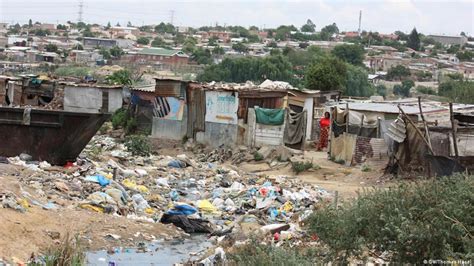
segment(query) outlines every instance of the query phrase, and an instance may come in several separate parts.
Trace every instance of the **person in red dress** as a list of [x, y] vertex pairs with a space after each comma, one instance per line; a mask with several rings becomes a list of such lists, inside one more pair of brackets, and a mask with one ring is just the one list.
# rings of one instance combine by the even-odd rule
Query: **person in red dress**
[[325, 112], [324, 117], [320, 119], [320, 137], [318, 145], [317, 150], [320, 151], [324, 148], [327, 148], [328, 144], [329, 131], [330, 121], [330, 116], [329, 112]]

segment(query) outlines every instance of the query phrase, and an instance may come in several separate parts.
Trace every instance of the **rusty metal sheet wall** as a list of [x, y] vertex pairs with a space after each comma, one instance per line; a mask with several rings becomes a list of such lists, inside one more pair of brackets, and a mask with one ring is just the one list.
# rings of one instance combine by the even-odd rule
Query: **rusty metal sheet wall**
[[183, 98], [184, 96], [184, 89], [182, 85], [182, 82], [178, 81], [157, 81], [156, 83], [155, 92], [155, 96], [170, 97]]
[[206, 126], [205, 125], [205, 115], [206, 111], [205, 96], [205, 92], [201, 89], [187, 89], [187, 104], [188, 110], [187, 119], [187, 136], [190, 138], [195, 138], [197, 132], [205, 131]]

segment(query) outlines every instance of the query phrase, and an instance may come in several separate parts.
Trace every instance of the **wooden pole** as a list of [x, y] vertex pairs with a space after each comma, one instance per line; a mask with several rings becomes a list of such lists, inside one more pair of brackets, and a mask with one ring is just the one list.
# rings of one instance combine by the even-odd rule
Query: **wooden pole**
[[456, 160], [458, 160], [459, 154], [457, 143], [457, 136], [456, 131], [457, 129], [456, 122], [454, 119], [453, 107], [452, 102], [449, 103], [450, 113], [450, 118], [452, 127], [453, 143], [455, 155]]
[[363, 114], [362, 116], [360, 125], [357, 136], [361, 136], [360, 135], [362, 131], [364, 119], [365, 115]]
[[432, 149], [422, 132], [420, 131], [416, 125], [411, 119], [403, 110], [399, 104], [398, 107], [401, 112], [407, 119], [410, 124], [414, 127], [416, 131], [423, 140], [428, 147], [432, 155], [433, 154], [434, 154]]
[[349, 105], [350, 104], [346, 103], [346, 110], [347, 114], [346, 119], [346, 133], [350, 132], [349, 131]]
[[[418, 96], [418, 102], [420, 113], [420, 115], [424, 125], [426, 138], [431, 151], [432, 151], [432, 147], [430, 137], [429, 130], [425, 119], [423, 113], [421, 103], [421, 98], [422, 97]], [[431, 153], [434, 155], [436, 154]]]

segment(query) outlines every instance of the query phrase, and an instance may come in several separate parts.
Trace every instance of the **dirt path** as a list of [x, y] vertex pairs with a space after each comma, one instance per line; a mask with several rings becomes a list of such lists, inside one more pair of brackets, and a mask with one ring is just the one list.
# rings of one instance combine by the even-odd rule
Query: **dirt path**
[[[379, 177], [381, 177], [383, 172], [381, 169], [372, 169], [364, 173], [359, 167], [350, 167], [335, 163], [327, 159], [327, 152], [306, 151], [303, 156], [304, 160], [312, 161], [314, 165], [318, 165], [321, 169], [307, 171], [296, 175], [297, 178], [303, 181], [317, 185], [331, 192], [337, 191], [342, 198], [351, 198], [357, 196], [357, 192], [367, 188], [376, 187], [381, 187], [388, 184], [380, 181]], [[246, 163], [239, 166], [242, 170], [270, 176], [295, 176], [295, 173], [292, 170], [289, 164], [282, 168], [274, 169], [270, 168], [268, 163]]]
[[[124, 217], [109, 215], [81, 209], [75, 206], [73, 202], [61, 201], [62, 206], [56, 210], [45, 210], [38, 206], [30, 206], [25, 213], [8, 208], [0, 208], [0, 260], [9, 261], [15, 260], [20, 261], [26, 261], [32, 253], [37, 254], [55, 244], [67, 234], [74, 236], [79, 235], [83, 246], [92, 250], [116, 247], [134, 247], [138, 242], [156, 239], [163, 239], [175, 237], [180, 235], [174, 226], [129, 219]], [[8, 165], [0, 165], [0, 193], [11, 192], [21, 196], [20, 184], [14, 174], [20, 173], [16, 167]], [[22, 189], [34, 196], [35, 192], [32, 188], [23, 187]], [[107, 234], [117, 235], [121, 239], [115, 239]], [[48, 199], [41, 198], [43, 202]]]

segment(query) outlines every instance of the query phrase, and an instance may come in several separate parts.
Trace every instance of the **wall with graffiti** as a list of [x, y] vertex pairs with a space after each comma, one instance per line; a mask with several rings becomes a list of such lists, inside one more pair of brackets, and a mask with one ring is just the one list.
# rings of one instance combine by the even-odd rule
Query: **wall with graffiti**
[[210, 122], [228, 124], [237, 124], [238, 122], [237, 112], [238, 108], [238, 93], [236, 92], [206, 91], [206, 112], [205, 121]]
[[154, 109], [153, 108], [154, 117], [163, 119], [172, 120], [182, 120], [184, 111], [185, 101], [181, 99], [174, 97], [155, 97], [152, 102]]

